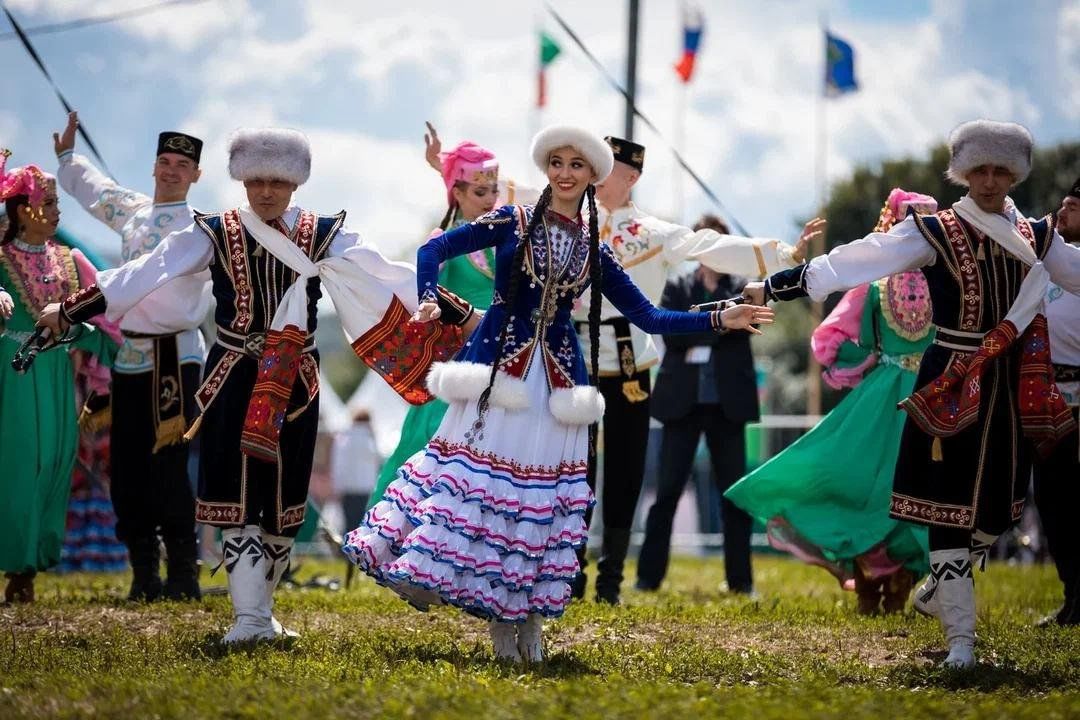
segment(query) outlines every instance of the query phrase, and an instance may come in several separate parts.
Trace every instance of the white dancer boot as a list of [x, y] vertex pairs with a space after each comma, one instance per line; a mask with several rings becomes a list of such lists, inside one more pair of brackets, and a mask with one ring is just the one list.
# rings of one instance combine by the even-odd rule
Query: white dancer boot
[[234, 614], [234, 624], [222, 640], [226, 645], [275, 639], [275, 635], [270, 619], [270, 613], [265, 607], [266, 568], [260, 528], [256, 526], [247, 526], [243, 528], [231, 528], [223, 530], [223, 561], [227, 571], [229, 592]]
[[913, 595], [913, 608], [918, 612], [923, 615], [936, 618], [938, 615], [938, 606], [936, 597], [938, 581], [932, 570], [931, 572], [919, 587], [915, 591]]
[[272, 535], [264, 531], [262, 536], [263, 542], [263, 550], [266, 566], [265, 599], [265, 614], [269, 615], [271, 626], [278, 638], [295, 639], [299, 637], [298, 633], [283, 626], [273, 615], [273, 595], [283, 575], [289, 566], [291, 551], [294, 544], [294, 538]]
[[499, 660], [509, 660], [515, 662], [520, 662], [522, 658], [515, 643], [516, 637], [516, 630], [514, 624], [496, 621], [489, 621], [489, 633], [493, 642], [494, 656]]
[[932, 551], [930, 557], [932, 572], [938, 578], [935, 596], [938, 617], [943, 627], [949, 646], [949, 653], [944, 663], [945, 668], [968, 669], [975, 665], [974, 645], [976, 621], [974, 587], [969, 549], [959, 549]]
[[973, 568], [978, 568], [981, 572], [985, 572], [986, 564], [990, 550], [997, 539], [998, 535], [993, 535], [976, 529], [972, 534], [970, 545], [970, 557]]
[[517, 649], [524, 662], [537, 663], [543, 661], [543, 648], [542, 635], [543, 617], [536, 613], [530, 613], [526, 621], [517, 627]]

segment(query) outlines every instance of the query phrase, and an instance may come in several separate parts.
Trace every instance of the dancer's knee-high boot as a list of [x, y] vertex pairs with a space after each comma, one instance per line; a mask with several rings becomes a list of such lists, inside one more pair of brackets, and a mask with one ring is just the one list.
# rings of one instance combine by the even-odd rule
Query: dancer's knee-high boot
[[271, 616], [266, 604], [266, 579], [267, 569], [260, 528], [256, 526], [247, 526], [243, 528], [230, 528], [223, 530], [223, 560], [228, 576], [229, 593], [233, 608], [234, 624], [224, 637], [223, 642], [232, 644], [274, 639], [276, 635], [271, 623]]
[[936, 588], [932, 602], [936, 607], [936, 614], [943, 627], [949, 646], [949, 653], [944, 664], [948, 667], [962, 669], [974, 666], [975, 624], [976, 620], [974, 586], [969, 548], [952, 549], [932, 551], [930, 555], [931, 571], [936, 580]]
[[287, 638], [296, 638], [300, 635], [292, 630], [285, 628], [272, 614], [274, 604], [273, 595], [282, 577], [288, 568], [294, 542], [293, 538], [268, 534], [264, 530], [263, 535], [263, 550], [267, 569], [265, 591], [265, 613], [269, 615], [271, 624], [277, 636]]

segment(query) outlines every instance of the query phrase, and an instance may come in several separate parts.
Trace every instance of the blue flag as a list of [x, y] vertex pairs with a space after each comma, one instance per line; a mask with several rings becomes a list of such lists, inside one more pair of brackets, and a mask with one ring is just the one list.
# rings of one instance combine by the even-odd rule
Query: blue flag
[[836, 96], [857, 90], [858, 86], [854, 72], [854, 53], [851, 45], [826, 31], [826, 39], [827, 43], [826, 56], [825, 90], [827, 96]]

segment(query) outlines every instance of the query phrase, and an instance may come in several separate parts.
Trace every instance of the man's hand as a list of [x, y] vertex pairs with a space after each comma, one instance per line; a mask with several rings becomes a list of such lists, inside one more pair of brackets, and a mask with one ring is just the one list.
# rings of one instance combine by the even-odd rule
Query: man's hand
[[765, 305], [765, 286], [763, 282], [750, 282], [744, 288], [742, 294], [749, 304], [761, 306]]
[[727, 308], [721, 312], [721, 320], [724, 330], [745, 330], [753, 334], [763, 334], [754, 325], [769, 324], [774, 322], [774, 311], [770, 308], [747, 304], [741, 304]]
[[78, 126], [78, 121], [77, 112], [69, 112], [67, 125], [62, 134], [58, 133], [53, 133], [54, 145], [54, 149], [57, 156], [67, 151], [74, 149], [76, 140], [76, 133]]
[[442, 164], [439, 155], [441, 151], [441, 142], [433, 125], [429, 121], [425, 121], [428, 131], [424, 136], [425, 144], [425, 157], [429, 165], [435, 170], [441, 174], [442, 172]]
[[819, 218], [815, 218], [806, 223], [792, 254], [793, 259], [800, 264], [806, 262], [809, 258], [808, 252], [812, 249], [812, 243], [823, 237], [827, 223], [826, 219]]
[[42, 311], [36, 323], [37, 327], [46, 327], [50, 329], [55, 337], [59, 337], [68, 329], [69, 325], [63, 318], [60, 313], [61, 307], [60, 303], [49, 303]]
[[436, 302], [424, 302], [419, 305], [418, 309], [410, 318], [410, 322], [422, 323], [437, 320], [441, 315], [441, 310]]
[[13, 299], [11, 295], [5, 291], [0, 291], [0, 316], [4, 319], [10, 319], [13, 313], [14, 305]]

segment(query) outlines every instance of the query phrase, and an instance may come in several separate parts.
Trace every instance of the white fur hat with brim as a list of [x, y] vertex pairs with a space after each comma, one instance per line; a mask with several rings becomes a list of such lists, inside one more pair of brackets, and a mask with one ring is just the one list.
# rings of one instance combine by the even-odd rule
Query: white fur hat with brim
[[964, 187], [969, 186], [966, 176], [974, 169], [984, 165], [1000, 166], [1008, 169], [1016, 178], [1016, 183], [1022, 182], [1030, 173], [1032, 160], [1033, 138], [1029, 131], [1020, 124], [980, 119], [963, 123], [954, 129], [949, 138], [950, 160], [946, 175], [951, 182]]
[[284, 128], [242, 128], [235, 131], [230, 138], [228, 146], [230, 177], [241, 182], [253, 179], [282, 180], [301, 186], [309, 179], [311, 166], [311, 153], [309, 141], [304, 134], [296, 130]]
[[603, 138], [582, 128], [566, 125], [548, 126], [539, 132], [532, 140], [531, 151], [534, 162], [541, 171], [546, 172], [550, 154], [555, 150], [568, 146], [577, 150], [592, 167], [597, 176], [594, 184], [602, 182], [610, 175], [614, 165], [614, 158], [611, 148]]

